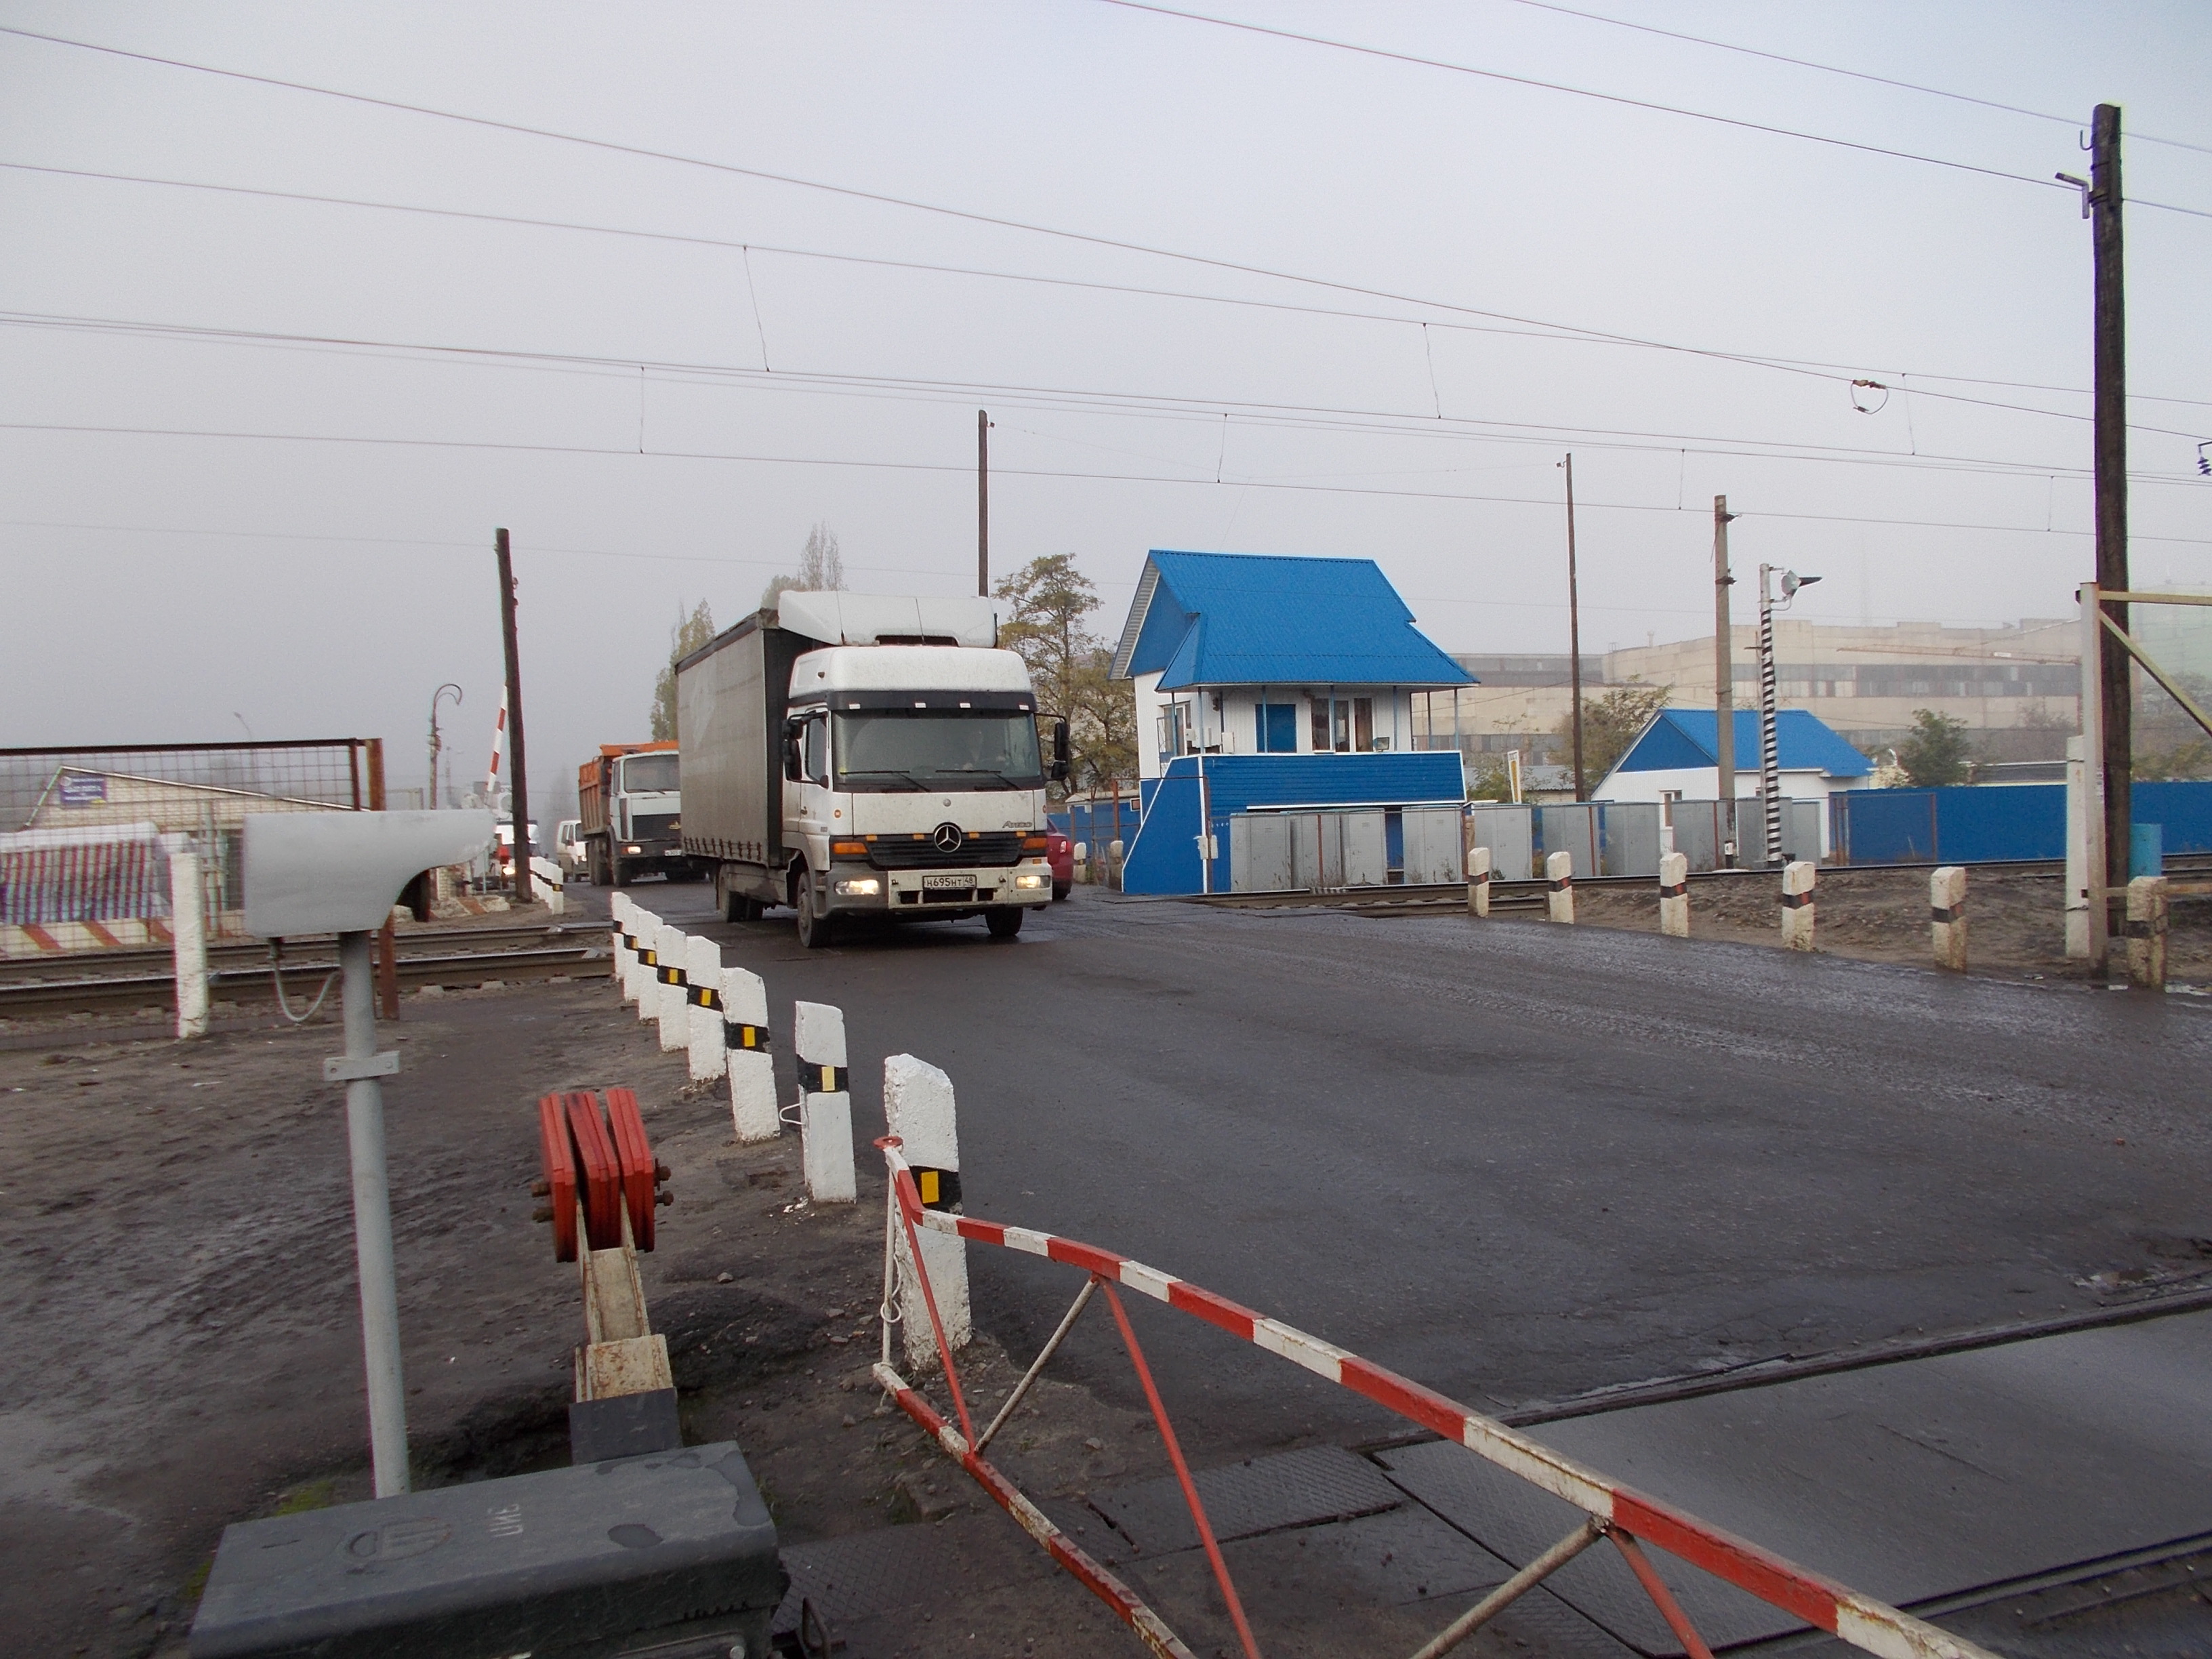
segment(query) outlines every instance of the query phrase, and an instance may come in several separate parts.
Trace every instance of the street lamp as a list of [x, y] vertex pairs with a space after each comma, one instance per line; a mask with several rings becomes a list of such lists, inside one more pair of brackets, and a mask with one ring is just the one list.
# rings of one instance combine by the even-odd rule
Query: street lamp
[[1777, 726], [1777, 678], [1772, 628], [1773, 599], [1771, 578], [1780, 574], [1783, 605], [1785, 609], [1801, 588], [1820, 581], [1820, 576], [1800, 576], [1797, 573], [1762, 563], [1759, 568], [1759, 644], [1761, 687], [1761, 790], [1765, 811], [1765, 863], [1771, 867], [1782, 862], [1782, 805], [1779, 793], [1778, 743]]
[[434, 695], [429, 720], [428, 758], [428, 787], [425, 799], [426, 808], [434, 809], [438, 805], [438, 763], [441, 747], [438, 722], [438, 709], [446, 693], [451, 692], [458, 708], [465, 696], [458, 684], [447, 683], [439, 686]]

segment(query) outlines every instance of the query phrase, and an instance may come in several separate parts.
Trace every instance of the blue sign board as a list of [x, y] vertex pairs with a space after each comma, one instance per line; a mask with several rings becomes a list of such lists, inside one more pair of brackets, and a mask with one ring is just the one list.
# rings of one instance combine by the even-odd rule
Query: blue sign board
[[80, 807], [106, 803], [108, 779], [103, 775], [73, 774], [64, 775], [59, 780], [58, 803], [64, 807]]

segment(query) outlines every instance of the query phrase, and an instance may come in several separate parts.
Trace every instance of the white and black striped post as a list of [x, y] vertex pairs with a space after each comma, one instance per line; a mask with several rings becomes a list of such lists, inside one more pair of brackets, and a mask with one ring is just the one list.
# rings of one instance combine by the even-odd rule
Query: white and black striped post
[[1933, 871], [1930, 879], [1931, 946], [1936, 967], [1961, 973], [1968, 969], [1968, 932], [1966, 913], [1967, 872], [1964, 866], [1942, 866]]
[[1661, 855], [1658, 880], [1660, 926], [1662, 935], [1677, 938], [1688, 938], [1690, 933], [1690, 907], [1687, 889], [1687, 861], [1686, 854], [1669, 851]]
[[1477, 846], [1468, 851], [1468, 901], [1470, 915], [1479, 918], [1489, 917], [1491, 907], [1493, 854], [1491, 848]]
[[[908, 1054], [886, 1058], [884, 1073], [884, 1102], [890, 1133], [898, 1138], [924, 1208], [958, 1213], [962, 1200], [954, 1090], [947, 1073]], [[965, 1240], [932, 1231], [918, 1231], [921, 1259], [949, 1347], [958, 1349], [971, 1340], [972, 1322]], [[910, 1366], [927, 1365], [936, 1355], [933, 1331], [918, 1279], [913, 1272], [903, 1227], [893, 1230], [893, 1252], [903, 1268], [899, 1306], [906, 1358]]]
[[725, 967], [721, 971], [720, 994], [722, 1033], [735, 1138], [743, 1145], [774, 1140], [780, 1135], [781, 1121], [776, 1102], [770, 1046], [766, 986], [761, 977], [740, 967]]
[[2131, 983], [2139, 988], [2163, 991], [2166, 982], [2170, 899], [2167, 878], [2161, 875], [2136, 877], [2130, 881], [2126, 890], [2125, 930], [2129, 975]]
[[1782, 842], [1782, 803], [1779, 790], [1777, 683], [1770, 577], [1773, 566], [1760, 565], [1759, 620], [1761, 788], [1765, 829], [1765, 861], [1769, 867], [1785, 860]]
[[628, 895], [617, 891], [611, 897], [610, 912], [611, 923], [611, 948], [613, 976], [623, 1002], [635, 1002], [635, 943], [633, 932], [635, 906]]
[[809, 1196], [816, 1203], [855, 1202], [856, 1187], [845, 1028], [842, 1009], [804, 1001], [794, 1004], [793, 1042], [798, 1060], [802, 1165]]
[[684, 960], [685, 989], [688, 1006], [687, 1053], [689, 1076], [693, 1082], [711, 1081], [726, 1074], [726, 1063], [720, 993], [722, 973], [720, 946], [712, 940], [692, 935], [687, 939]]
[[1575, 922], [1575, 902], [1573, 888], [1571, 853], [1563, 849], [1547, 854], [1546, 861], [1546, 877], [1547, 886], [1547, 917], [1551, 922], [1570, 925]]
[[1789, 862], [1784, 868], [1781, 902], [1782, 940], [1785, 948], [1809, 952], [1814, 949], [1816, 865], [1809, 861], [1797, 860]]
[[684, 964], [689, 937], [673, 923], [660, 922], [656, 937], [656, 975], [659, 984], [655, 1009], [661, 1051], [676, 1052], [688, 1048], [690, 1032], [690, 1012]]
[[635, 957], [632, 978], [635, 992], [635, 1003], [636, 1018], [641, 1023], [652, 1022], [657, 1014], [659, 991], [658, 966], [658, 936], [660, 920], [653, 913], [639, 906], [632, 910], [632, 935], [635, 941]]

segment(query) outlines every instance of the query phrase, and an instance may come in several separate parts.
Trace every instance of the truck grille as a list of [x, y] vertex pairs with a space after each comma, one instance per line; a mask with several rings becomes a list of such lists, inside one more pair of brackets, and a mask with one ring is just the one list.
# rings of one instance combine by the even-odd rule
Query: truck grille
[[1010, 866], [1018, 862], [1022, 855], [1021, 845], [1025, 831], [975, 832], [967, 836], [959, 848], [948, 852], [939, 849], [928, 836], [882, 836], [870, 840], [869, 861], [873, 867], [886, 870], [915, 870]]
[[673, 838], [678, 832], [678, 814], [637, 814], [632, 819], [632, 837], [638, 840]]

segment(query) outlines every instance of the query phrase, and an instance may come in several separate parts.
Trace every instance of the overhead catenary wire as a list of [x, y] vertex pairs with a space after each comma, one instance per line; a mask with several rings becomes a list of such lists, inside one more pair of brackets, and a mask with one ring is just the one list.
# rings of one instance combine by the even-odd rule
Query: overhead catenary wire
[[[720, 249], [740, 253], [766, 367], [764, 329], [750, 262], [753, 253], [1358, 321], [1435, 328], [1552, 343], [1652, 350], [1793, 374], [1846, 385], [1857, 384], [1869, 371], [1870, 361], [1850, 364], [1654, 339], [1414, 296], [1401, 296], [1396, 303], [1493, 320], [1478, 323], [1104, 281], [796, 247], [682, 233], [186, 179], [0, 161], [0, 171], [94, 180]], [[1985, 386], [2087, 398], [2089, 389], [1915, 369], [1879, 368], [1875, 372], [1961, 385]], [[2057, 414], [2029, 405], [1927, 391], [1923, 394], [2027, 414]], [[2212, 408], [2212, 400], [2130, 392], [2130, 401]]]
[[[1555, 0], [1513, 0], [1528, 8], [1717, 50], [2036, 119], [2079, 128], [2083, 125], [2079, 118], [2037, 110], [1973, 95], [1658, 27], [1655, 25], [1590, 12], [1557, 3]], [[2124, 135], [2132, 141], [2212, 154], [2212, 145], [2159, 137], [2130, 130]]]
[[[1312, 34], [1274, 26], [1211, 15], [1157, 3], [1157, 0], [1099, 0], [1101, 3], [1179, 20], [1550, 92], [1753, 132], [2040, 187], [2071, 188], [2052, 179], [1703, 111], [1559, 82]], [[2128, 198], [2130, 204], [2212, 218], [2210, 211]]]
[[[639, 453], [626, 446], [534, 443], [500, 441], [0, 422], [0, 431], [361, 446], [386, 448], [422, 448], [536, 454], [806, 466], [973, 476], [968, 463], [760, 454], [665, 448]], [[1408, 489], [1225, 476], [1218, 479], [1014, 466], [994, 466], [994, 475], [1080, 482], [1265, 489], [1301, 493], [1331, 494], [1553, 508], [1557, 504], [1543, 498], [1479, 495], [1468, 492]], [[2094, 531], [1863, 515], [1747, 510], [1736, 518], [1889, 526], [2039, 536], [2090, 537]], [[1582, 510], [1675, 514], [1684, 509], [1666, 503], [1577, 502]], [[2193, 546], [2212, 546], [2212, 538], [2136, 534], [2133, 540]]]

